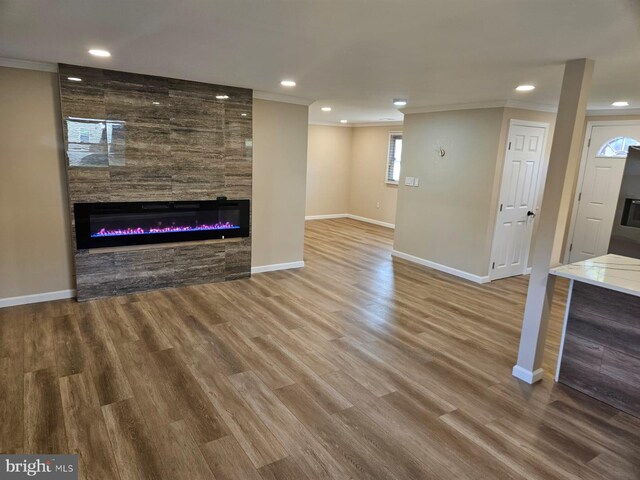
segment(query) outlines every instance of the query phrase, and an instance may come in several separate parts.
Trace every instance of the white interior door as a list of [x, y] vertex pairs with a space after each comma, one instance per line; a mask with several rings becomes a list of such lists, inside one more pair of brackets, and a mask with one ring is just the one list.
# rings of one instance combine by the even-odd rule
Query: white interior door
[[[569, 248], [568, 264], [607, 254], [626, 159], [615, 147], [615, 139], [634, 138], [640, 141], [640, 126], [609, 125], [605, 126], [592, 126], [581, 181], [578, 186], [577, 209], [575, 216], [573, 233]], [[607, 147], [610, 143], [614, 148]], [[625, 142], [617, 142], [621, 145]]]
[[509, 132], [508, 144], [502, 178], [499, 209], [494, 236], [492, 252], [492, 262], [490, 276], [492, 280], [525, 273], [531, 241], [534, 218], [538, 208], [538, 187], [543, 160], [547, 129], [543, 126], [535, 126], [512, 121]]

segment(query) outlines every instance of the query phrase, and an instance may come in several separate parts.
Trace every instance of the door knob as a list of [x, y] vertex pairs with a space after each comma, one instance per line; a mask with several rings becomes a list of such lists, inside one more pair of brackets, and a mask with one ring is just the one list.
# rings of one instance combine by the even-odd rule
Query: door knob
[[537, 215], [534, 212], [530, 211], [528, 211], [527, 214], [528, 217], [534, 217]]

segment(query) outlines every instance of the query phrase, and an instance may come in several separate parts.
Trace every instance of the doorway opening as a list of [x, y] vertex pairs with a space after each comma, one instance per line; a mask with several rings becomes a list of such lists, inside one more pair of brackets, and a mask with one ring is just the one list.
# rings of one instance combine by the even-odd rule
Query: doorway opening
[[564, 257], [566, 263], [572, 263], [607, 254], [615, 218], [627, 155], [629, 147], [640, 144], [640, 121], [599, 121], [587, 123], [587, 127], [576, 192], [574, 199], [569, 234]]
[[490, 270], [490, 279], [494, 280], [523, 274], [527, 271], [529, 254], [534, 227], [535, 217], [540, 208], [542, 175], [546, 170], [546, 146], [549, 124], [529, 121], [511, 120], [510, 125], [501, 183], [498, 211], [494, 233]]

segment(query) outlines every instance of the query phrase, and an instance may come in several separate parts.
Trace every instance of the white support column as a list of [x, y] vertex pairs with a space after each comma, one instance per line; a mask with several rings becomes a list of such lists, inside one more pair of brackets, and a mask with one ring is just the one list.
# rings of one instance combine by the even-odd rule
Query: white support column
[[528, 383], [538, 382], [543, 376], [542, 361], [547, 332], [548, 319], [555, 283], [555, 277], [549, 277], [549, 273], [555, 235], [559, 217], [560, 205], [568, 166], [571, 159], [579, 157], [585, 120], [587, 99], [592, 77], [594, 62], [588, 59], [579, 59], [566, 62], [548, 170], [532, 259], [532, 266], [524, 315], [517, 363], [512, 370], [514, 376]]

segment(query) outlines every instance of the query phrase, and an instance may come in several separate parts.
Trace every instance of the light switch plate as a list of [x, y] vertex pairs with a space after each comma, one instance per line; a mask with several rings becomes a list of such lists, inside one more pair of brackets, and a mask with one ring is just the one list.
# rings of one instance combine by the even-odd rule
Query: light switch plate
[[405, 185], [408, 186], [413, 186], [414, 184], [414, 177], [405, 177]]
[[414, 187], [418, 187], [419, 185], [419, 179], [418, 177], [414, 177], [413, 185]]

